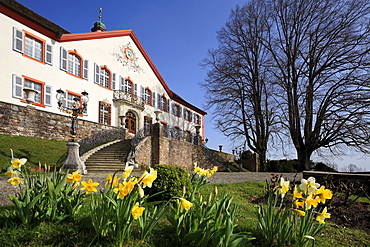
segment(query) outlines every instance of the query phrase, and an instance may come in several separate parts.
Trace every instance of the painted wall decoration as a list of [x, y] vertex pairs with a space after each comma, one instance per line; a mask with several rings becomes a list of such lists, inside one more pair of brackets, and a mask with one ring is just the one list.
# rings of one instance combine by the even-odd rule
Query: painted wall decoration
[[112, 53], [123, 66], [128, 68], [128, 69], [139, 73], [145, 71], [139, 66], [138, 62], [138, 58], [139, 59], [134, 52], [130, 43], [130, 42], [127, 44], [119, 47], [119, 52], [117, 53]]

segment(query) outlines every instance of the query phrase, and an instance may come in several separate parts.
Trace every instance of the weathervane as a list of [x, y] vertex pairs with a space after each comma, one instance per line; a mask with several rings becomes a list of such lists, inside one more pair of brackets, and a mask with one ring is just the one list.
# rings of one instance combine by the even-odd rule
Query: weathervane
[[100, 18], [97, 20], [101, 21], [103, 8], [100, 7], [99, 10], [99, 14], [98, 18]]

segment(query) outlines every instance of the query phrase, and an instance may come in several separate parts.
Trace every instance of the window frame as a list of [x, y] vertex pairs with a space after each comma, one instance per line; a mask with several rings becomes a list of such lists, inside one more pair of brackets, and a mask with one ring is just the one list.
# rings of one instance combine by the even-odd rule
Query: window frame
[[152, 92], [149, 87], [145, 87], [147, 88], [144, 88], [143, 95], [144, 101], [146, 105], [152, 106]]
[[[98, 121], [100, 124], [111, 125], [111, 113], [112, 105], [103, 101], [99, 101], [99, 112]], [[108, 108], [105, 111], [104, 110], [103, 112], [101, 107], [103, 107]], [[107, 119], [107, 122], [102, 121], [100, 120], [104, 120]], [[105, 117], [106, 115], [106, 119]]]
[[[23, 89], [31, 87], [26, 87], [26, 82], [30, 82], [33, 85], [35, 84], [40, 85], [40, 90], [36, 96], [40, 98], [40, 102], [36, 102], [32, 104], [34, 105], [43, 107], [48, 106], [52, 106], [52, 86], [48, 85], [44, 82], [28, 76], [23, 75], [21, 76], [14, 74], [12, 76], [12, 92], [13, 90], [12, 96], [13, 98], [17, 98], [21, 100], [22, 102], [26, 102], [26, 94]], [[31, 89], [35, 89], [32, 85]]]

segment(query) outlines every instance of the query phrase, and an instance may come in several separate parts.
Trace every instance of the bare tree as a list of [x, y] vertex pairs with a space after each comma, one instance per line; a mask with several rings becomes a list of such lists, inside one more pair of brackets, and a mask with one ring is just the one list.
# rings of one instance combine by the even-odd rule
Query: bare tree
[[258, 1], [253, 1], [243, 7], [238, 6], [231, 13], [229, 21], [226, 24], [218, 33], [218, 37], [219, 45], [218, 49], [209, 50], [207, 58], [203, 62], [203, 66], [209, 69], [205, 82], [201, 84], [206, 89], [206, 97], [208, 108], [214, 107], [216, 126], [219, 129], [229, 138], [242, 138], [250, 149], [258, 154], [261, 167], [261, 170], [265, 170], [265, 166], [267, 147], [274, 119], [273, 114], [273, 109], [270, 104], [271, 88], [272, 84], [268, 83], [269, 73], [266, 66], [268, 59], [268, 50], [264, 48], [261, 39], [267, 39], [267, 30], [265, 16], [267, 14], [264, 2]]
[[370, 2], [365, 0], [271, 0], [270, 37], [263, 42], [272, 55], [275, 62], [274, 75], [276, 82], [280, 89], [275, 91], [281, 110], [281, 121], [288, 132], [296, 150], [301, 167], [308, 169], [310, 158], [313, 152], [321, 148], [330, 148], [345, 146], [354, 147], [366, 153], [369, 149], [369, 118], [370, 114], [369, 85], [369, 70], [370, 28], [369, 23], [370, 9]]

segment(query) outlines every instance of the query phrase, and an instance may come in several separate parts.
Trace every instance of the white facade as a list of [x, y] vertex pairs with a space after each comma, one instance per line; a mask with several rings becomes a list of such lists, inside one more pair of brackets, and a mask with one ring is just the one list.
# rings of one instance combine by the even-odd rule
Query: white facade
[[34, 106], [41, 110], [60, 114], [56, 98], [56, 89], [62, 89], [66, 94], [67, 98], [81, 97], [81, 92], [85, 91], [89, 93], [87, 112], [79, 117], [90, 121], [103, 123], [115, 126], [125, 126], [134, 134], [146, 124], [156, 122], [155, 112], [161, 112], [159, 119], [162, 123], [189, 132], [195, 133], [195, 126], [201, 126], [200, 132], [204, 137], [204, 118], [205, 112], [185, 101], [171, 91], [158, 72], [133, 32], [129, 30], [94, 32], [75, 34], [61, 33], [57, 28], [50, 28], [50, 23], [56, 25], [46, 20], [40, 22], [32, 20], [32, 13], [27, 17], [20, 15], [15, 9], [25, 7], [17, 3], [14, 8], [8, 8], [0, 4], [0, 33], [1, 55], [0, 78], [1, 85], [0, 96], [1, 101], [18, 105], [26, 105], [24, 88], [31, 87], [39, 92], [36, 96]]

